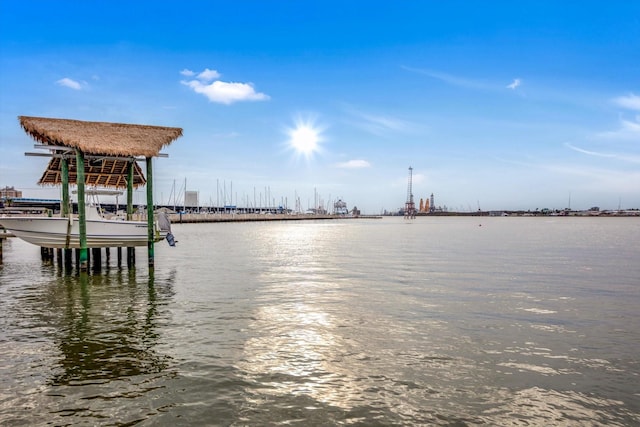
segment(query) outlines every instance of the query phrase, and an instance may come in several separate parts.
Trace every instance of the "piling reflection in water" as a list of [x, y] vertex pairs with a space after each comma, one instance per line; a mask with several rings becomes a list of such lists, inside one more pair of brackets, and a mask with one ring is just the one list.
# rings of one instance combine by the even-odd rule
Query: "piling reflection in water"
[[[171, 399], [165, 399], [164, 385], [175, 376], [171, 357], [163, 346], [162, 326], [172, 317], [167, 307], [174, 297], [175, 271], [168, 271], [156, 278], [145, 271], [129, 271], [115, 268], [102, 275], [75, 275], [56, 274], [56, 266], [48, 264], [39, 265], [28, 258], [17, 257], [0, 269], [1, 310], [0, 327], [0, 365], [3, 373], [0, 377], [0, 425], [55, 425], [76, 424], [81, 419], [92, 425], [116, 415], [118, 422], [129, 422], [149, 416], [173, 405]], [[118, 414], [124, 407], [128, 407], [127, 414]], [[19, 246], [26, 251], [32, 250], [29, 246]], [[149, 405], [148, 399], [154, 399], [154, 405]]]
[[[50, 310], [59, 313], [55, 337], [61, 356], [51, 380], [51, 385], [66, 385], [105, 380], [143, 374], [159, 373], [167, 367], [168, 357], [157, 352], [154, 348], [159, 338], [156, 323], [159, 305], [164, 305], [173, 292], [171, 284], [156, 286], [153, 275], [148, 277], [146, 288], [136, 281], [135, 271], [117, 271], [110, 275], [67, 277], [63, 279], [64, 292], [52, 295]], [[66, 300], [61, 301], [57, 296], [64, 296]]]

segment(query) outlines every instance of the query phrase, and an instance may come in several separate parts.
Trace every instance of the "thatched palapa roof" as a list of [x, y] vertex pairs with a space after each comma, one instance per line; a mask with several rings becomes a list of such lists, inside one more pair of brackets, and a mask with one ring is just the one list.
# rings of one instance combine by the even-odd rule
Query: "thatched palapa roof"
[[45, 145], [56, 145], [79, 149], [88, 154], [119, 156], [138, 156], [153, 157], [158, 155], [161, 149], [171, 143], [182, 135], [182, 128], [177, 128], [117, 123], [99, 122], [19, 116], [21, 127], [36, 140]]
[[[19, 120], [22, 128], [39, 143], [56, 148], [79, 149], [89, 157], [85, 165], [85, 184], [121, 188], [126, 188], [126, 179], [127, 163], [134, 157], [157, 157], [162, 148], [170, 144], [182, 135], [182, 128], [102, 122], [93, 122], [65, 119], [20, 116]], [[61, 165], [60, 158], [53, 157], [39, 183], [52, 185], [61, 184]], [[69, 155], [69, 183], [76, 183], [75, 155]], [[146, 182], [139, 166], [134, 163], [134, 186], [142, 185]]]

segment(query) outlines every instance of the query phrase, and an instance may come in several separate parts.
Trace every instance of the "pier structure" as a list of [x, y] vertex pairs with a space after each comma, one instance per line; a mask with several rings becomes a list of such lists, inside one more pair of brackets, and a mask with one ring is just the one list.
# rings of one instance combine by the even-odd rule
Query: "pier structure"
[[[42, 185], [62, 185], [61, 215], [66, 218], [73, 214], [70, 210], [69, 185], [76, 185], [78, 201], [78, 214], [80, 247], [76, 252], [76, 259], [79, 271], [84, 272], [88, 271], [89, 257], [86, 229], [85, 186], [121, 189], [127, 189], [127, 219], [131, 220], [133, 212], [133, 189], [146, 184], [147, 201], [148, 255], [148, 268], [154, 268], [154, 246], [153, 157], [169, 157], [159, 152], [182, 135], [182, 128], [103, 122], [93, 122], [65, 119], [19, 116], [20, 125], [37, 143], [34, 148], [48, 150], [50, 153], [25, 153], [31, 156], [42, 156], [52, 158], [38, 183]], [[72, 259], [68, 236], [66, 247], [58, 252], [58, 262], [70, 263]], [[127, 266], [132, 267], [135, 263], [135, 255], [134, 248], [127, 249]], [[53, 258], [53, 248], [42, 248], [43, 259], [49, 257]], [[142, 161], [146, 163], [146, 179], [138, 163]], [[100, 257], [100, 248], [94, 248], [94, 256]], [[120, 254], [121, 248], [118, 248], [118, 263], [121, 258]], [[106, 248], [106, 256], [109, 257], [110, 251]]]

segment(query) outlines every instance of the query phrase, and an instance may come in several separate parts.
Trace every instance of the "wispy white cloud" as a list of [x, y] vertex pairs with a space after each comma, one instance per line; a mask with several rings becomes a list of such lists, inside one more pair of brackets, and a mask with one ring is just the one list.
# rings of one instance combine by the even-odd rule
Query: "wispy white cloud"
[[[631, 119], [620, 118], [620, 124], [617, 130], [602, 132], [595, 134], [596, 138], [612, 140], [640, 140], [640, 115], [638, 115]], [[621, 108], [629, 110], [640, 111], [640, 97], [631, 93], [629, 95], [616, 97], [612, 99], [613, 103]]]
[[350, 169], [358, 169], [367, 168], [371, 167], [371, 165], [368, 161], [359, 159], [353, 159], [355, 160], [350, 160], [346, 162], [339, 163], [335, 166], [339, 168]]
[[76, 90], [81, 90], [86, 83], [82, 82], [79, 82], [72, 79], [66, 77], [56, 81], [58, 85]]
[[202, 81], [207, 82], [209, 82], [217, 79], [222, 76], [221, 75], [218, 71], [206, 68], [205, 70], [198, 74], [197, 78]]
[[357, 121], [352, 124], [372, 134], [380, 136], [393, 132], [410, 132], [414, 127], [410, 122], [393, 116], [372, 114], [354, 109], [355, 108], [346, 108], [345, 110], [352, 116], [356, 118]]
[[406, 130], [409, 126], [408, 122], [394, 117], [388, 116], [374, 115], [362, 113], [359, 116], [363, 119], [371, 126], [381, 129], [386, 129], [396, 131], [402, 131]]
[[620, 127], [617, 129], [612, 131], [602, 132], [596, 135], [598, 137], [603, 139], [618, 140], [636, 140], [640, 139], [640, 117], [636, 117], [636, 121], [632, 121], [623, 119], [620, 120]]
[[207, 97], [209, 101], [228, 105], [236, 102], [245, 101], [261, 101], [271, 99], [268, 95], [256, 91], [251, 83], [231, 82], [224, 82], [216, 79], [222, 75], [216, 70], [207, 69], [198, 73], [186, 69], [180, 72], [184, 76], [197, 76], [197, 79], [187, 81], [184, 80], [180, 82], [189, 87], [196, 93], [201, 94]]
[[624, 120], [621, 121], [623, 129], [629, 130], [630, 131], [636, 134], [640, 134], [640, 116], [636, 117], [636, 121], [632, 121]]
[[422, 69], [403, 66], [401, 67], [407, 71], [424, 75], [441, 81], [448, 84], [455, 86], [472, 89], [481, 90], [493, 89], [493, 86], [485, 82], [479, 80], [466, 78], [428, 69]]
[[506, 86], [508, 88], [514, 90], [522, 84], [521, 79], [517, 78], [515, 79], [514, 79], [512, 83]]
[[619, 154], [609, 153], [604, 153], [593, 151], [588, 150], [577, 147], [569, 143], [563, 144], [568, 148], [574, 151], [591, 156], [615, 159], [624, 161], [630, 163], [640, 163], [640, 156], [632, 155]]
[[617, 156], [613, 154], [601, 153], [593, 151], [586, 150], [575, 146], [569, 143], [565, 143], [564, 145], [570, 149], [577, 152], [588, 155], [601, 157], [614, 158]]
[[618, 97], [613, 100], [616, 104], [624, 108], [640, 111], [640, 97], [633, 94], [630, 94], [626, 96], [622, 96]]

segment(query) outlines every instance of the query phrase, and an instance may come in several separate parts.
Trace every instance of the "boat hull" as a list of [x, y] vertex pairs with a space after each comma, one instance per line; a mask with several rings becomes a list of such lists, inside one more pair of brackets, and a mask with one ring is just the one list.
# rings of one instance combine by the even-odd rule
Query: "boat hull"
[[[10, 231], [17, 237], [29, 243], [43, 247], [56, 248], [80, 248], [79, 223], [77, 218], [70, 222], [68, 218], [54, 217], [0, 217], [0, 225]], [[147, 223], [137, 221], [97, 220], [89, 218], [86, 222], [86, 239], [88, 248], [97, 247], [124, 247], [147, 246], [148, 242]], [[166, 237], [166, 231], [154, 231], [154, 241], [160, 241]]]

